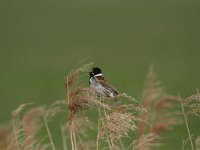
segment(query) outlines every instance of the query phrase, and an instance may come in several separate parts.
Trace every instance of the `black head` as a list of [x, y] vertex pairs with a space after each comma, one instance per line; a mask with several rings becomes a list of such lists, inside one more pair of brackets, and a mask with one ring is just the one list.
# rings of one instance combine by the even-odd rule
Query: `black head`
[[89, 72], [90, 76], [90, 77], [94, 76], [98, 74], [101, 74], [102, 73], [100, 68], [96, 67], [95, 68], [94, 67], [90, 73]]

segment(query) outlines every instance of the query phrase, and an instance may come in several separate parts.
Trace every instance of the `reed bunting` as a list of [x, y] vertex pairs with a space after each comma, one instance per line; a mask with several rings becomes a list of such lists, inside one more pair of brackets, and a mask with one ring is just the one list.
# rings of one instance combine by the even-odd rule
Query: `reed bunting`
[[98, 67], [94, 68], [93, 68], [91, 72], [89, 72], [89, 77], [90, 75], [89, 81], [90, 87], [95, 91], [98, 96], [102, 96], [113, 99], [114, 100], [118, 102], [117, 99], [117, 98], [119, 94], [119, 92], [104, 78], [100, 68], [96, 68]]

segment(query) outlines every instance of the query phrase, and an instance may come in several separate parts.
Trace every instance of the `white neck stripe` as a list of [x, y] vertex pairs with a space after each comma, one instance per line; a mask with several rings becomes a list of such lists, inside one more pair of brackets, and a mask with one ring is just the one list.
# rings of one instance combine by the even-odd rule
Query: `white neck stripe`
[[102, 73], [98, 73], [100, 74], [96, 74], [95, 77], [102, 76]]

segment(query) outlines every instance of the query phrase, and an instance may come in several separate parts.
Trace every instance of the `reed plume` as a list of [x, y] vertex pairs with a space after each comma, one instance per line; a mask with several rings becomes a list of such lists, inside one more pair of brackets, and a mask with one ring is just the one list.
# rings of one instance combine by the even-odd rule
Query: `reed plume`
[[[136, 140], [135, 144], [136, 144], [136, 150], [142, 150], [141, 146], [137, 146], [138, 145], [144, 145], [139, 142], [143, 142], [146, 143], [145, 141], [140, 139], [147, 139], [147, 143], [145, 147], [145, 149], [146, 149], [150, 150], [159, 145], [160, 145], [158, 140], [160, 136], [160, 133], [169, 129], [175, 125], [180, 124], [180, 112], [176, 111], [178, 106], [178, 98], [175, 96], [169, 95], [165, 93], [163, 89], [160, 85], [160, 83], [157, 79], [152, 66], [147, 75], [143, 90], [141, 96], [141, 100], [142, 106], [148, 111], [146, 112], [148, 113], [144, 112], [139, 113], [139, 118], [140, 118], [144, 121], [139, 121], [137, 127], [138, 125], [138, 129], [136, 132]], [[148, 140], [148, 137], [151, 137], [150, 140]]]
[[[11, 121], [10, 125], [0, 125], [0, 150], [45, 150], [49, 149], [56, 150], [57, 148], [55, 143], [56, 141], [52, 135], [52, 129], [48, 125], [50, 121], [53, 122], [53, 118], [63, 111], [68, 116], [63, 118], [67, 120], [61, 127], [61, 133], [63, 148], [63, 150], [89, 150], [94, 149], [99, 150], [103, 149], [118, 150], [128, 150], [132, 149], [137, 150], [151, 150], [160, 147], [162, 144], [161, 139], [163, 138], [161, 133], [170, 129], [176, 125], [182, 123], [180, 116], [180, 106], [178, 103], [180, 100], [189, 136], [189, 137], [185, 145], [190, 141], [192, 149], [200, 149], [199, 135], [195, 137], [195, 142], [189, 127], [188, 117], [193, 116], [200, 117], [200, 95], [197, 89], [197, 93], [183, 100], [179, 97], [167, 94], [160, 85], [157, 79], [153, 68], [150, 68], [144, 86], [141, 97], [137, 100], [125, 93], [119, 93], [118, 98], [121, 104], [117, 104], [113, 101], [105, 97], [97, 97], [92, 89], [82, 81], [88, 80], [88, 73], [91, 68], [92, 64], [87, 64], [75, 69], [73, 69], [67, 76], [65, 80], [66, 96], [66, 100], [59, 100], [54, 102], [48, 107], [41, 106], [32, 108], [28, 108], [29, 104], [21, 104], [16, 110], [12, 112]], [[46, 133], [41, 132], [43, 128], [46, 129]], [[182, 148], [184, 150], [184, 143]]]

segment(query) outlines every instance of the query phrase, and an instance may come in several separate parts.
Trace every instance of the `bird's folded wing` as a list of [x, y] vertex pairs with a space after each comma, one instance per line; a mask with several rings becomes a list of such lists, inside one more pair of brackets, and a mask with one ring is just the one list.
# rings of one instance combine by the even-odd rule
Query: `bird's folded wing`
[[108, 81], [103, 78], [105, 77], [99, 76], [97, 77], [96, 78], [101, 85], [108, 89], [113, 91], [115, 94], [119, 94], [119, 93], [114, 86], [111, 85]]

